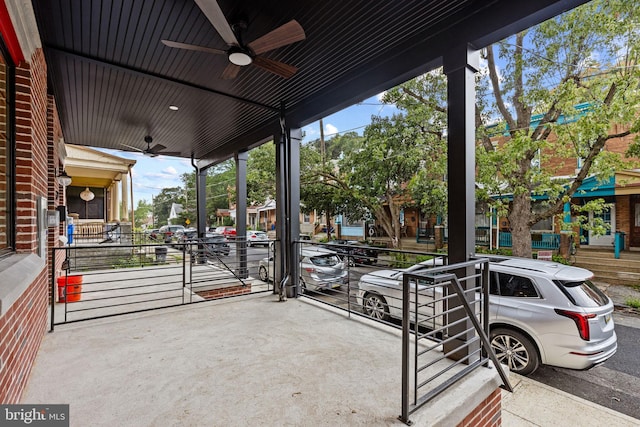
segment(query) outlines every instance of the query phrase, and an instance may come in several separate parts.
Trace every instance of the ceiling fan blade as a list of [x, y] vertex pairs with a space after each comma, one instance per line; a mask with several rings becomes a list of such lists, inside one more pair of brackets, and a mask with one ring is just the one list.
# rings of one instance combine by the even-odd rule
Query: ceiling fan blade
[[221, 76], [222, 79], [231, 79], [235, 78], [238, 74], [241, 68], [241, 67], [232, 63], [228, 63], [228, 64], [225, 68]]
[[156, 144], [155, 146], [148, 149], [145, 151], [152, 153], [157, 153], [160, 151], [161, 151], [167, 147], [161, 144]]
[[225, 42], [231, 46], [239, 46], [239, 43], [233, 31], [216, 0], [195, 0], [195, 2]]
[[122, 143], [119, 145], [125, 146], [123, 147], [127, 147], [140, 152], [144, 152], [144, 150], [139, 148]]
[[303, 29], [296, 20], [292, 20], [287, 23], [262, 36], [248, 44], [255, 54], [258, 55], [283, 46], [299, 41], [304, 40], [306, 36]]
[[156, 152], [156, 155], [171, 156], [180, 156], [182, 153], [178, 151], [163, 151], [161, 152]]
[[160, 40], [163, 44], [169, 47], [188, 50], [197, 51], [208, 53], [219, 54], [226, 54], [226, 51], [220, 49], [212, 48], [201, 46], [166, 40]]
[[294, 66], [277, 61], [266, 58], [260, 57], [255, 57], [252, 64], [267, 71], [280, 76], [287, 79], [293, 76], [297, 72], [298, 68]]

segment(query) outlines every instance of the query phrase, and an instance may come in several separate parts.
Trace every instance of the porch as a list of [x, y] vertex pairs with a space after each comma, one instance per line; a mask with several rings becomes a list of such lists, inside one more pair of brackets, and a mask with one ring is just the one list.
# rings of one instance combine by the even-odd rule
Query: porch
[[[302, 298], [279, 303], [273, 294], [255, 294], [230, 299], [59, 326], [44, 338], [22, 401], [32, 403], [69, 403], [72, 425], [402, 425], [397, 418], [401, 410], [401, 334], [399, 330]], [[458, 424], [489, 395], [499, 395], [499, 380], [494, 369], [477, 369], [411, 416], [414, 425]]]

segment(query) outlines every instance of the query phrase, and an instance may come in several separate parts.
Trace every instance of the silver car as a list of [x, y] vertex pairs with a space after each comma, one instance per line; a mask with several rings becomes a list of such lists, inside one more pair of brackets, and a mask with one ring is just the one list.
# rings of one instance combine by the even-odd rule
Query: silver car
[[246, 234], [247, 247], [262, 245], [263, 246], [268, 246], [270, 243], [267, 233], [260, 231], [248, 230]]
[[[348, 272], [344, 263], [335, 251], [320, 247], [306, 247], [301, 250], [300, 271], [300, 284], [303, 291], [314, 290], [333, 289], [338, 288], [348, 283]], [[264, 281], [273, 280], [274, 274], [274, 262], [273, 256], [259, 261], [259, 278]]]
[[[525, 375], [532, 373], [542, 364], [573, 369], [588, 369], [605, 361], [616, 353], [617, 339], [612, 318], [613, 302], [589, 280], [594, 276], [589, 270], [551, 262], [507, 257], [494, 260], [490, 263], [490, 293], [489, 316], [491, 345], [499, 360], [508, 365], [512, 371]], [[387, 320], [391, 317], [400, 318], [402, 309], [402, 270], [384, 270], [361, 276], [357, 300], [366, 314], [377, 319]], [[429, 267], [424, 265], [416, 265], [409, 269], [416, 272]]]

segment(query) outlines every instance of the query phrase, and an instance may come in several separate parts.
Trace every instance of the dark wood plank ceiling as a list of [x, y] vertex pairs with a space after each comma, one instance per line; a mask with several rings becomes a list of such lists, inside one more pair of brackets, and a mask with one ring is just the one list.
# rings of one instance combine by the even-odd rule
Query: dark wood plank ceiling
[[[34, 0], [33, 4], [49, 68], [49, 79], [59, 108], [66, 143], [125, 150], [145, 149], [144, 135], [150, 134], [156, 142], [183, 156], [215, 162], [230, 156], [234, 152], [260, 143], [272, 134], [283, 101], [289, 125], [302, 126], [440, 65], [442, 54], [466, 42], [480, 48], [586, 1], [578, 0], [434, 0], [427, 1], [351, 0], [304, 1], [299, 0], [220, 0], [219, 5], [230, 23], [242, 17], [249, 24], [243, 39], [248, 43], [294, 18], [305, 28], [306, 40], [273, 50], [263, 56], [299, 67], [298, 73], [288, 80], [253, 66], [243, 67], [235, 79], [226, 80], [219, 78], [228, 63], [226, 56], [169, 48], [159, 41], [165, 39], [225, 50], [226, 44], [192, 0]], [[169, 105], [178, 105], [179, 111], [169, 111]]]

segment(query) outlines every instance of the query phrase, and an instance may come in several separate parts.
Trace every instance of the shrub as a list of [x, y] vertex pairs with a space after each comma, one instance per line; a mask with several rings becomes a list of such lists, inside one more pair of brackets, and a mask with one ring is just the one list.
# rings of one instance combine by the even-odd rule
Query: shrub
[[631, 307], [636, 309], [640, 309], [640, 299], [636, 298], [628, 298], [625, 300], [625, 304]]

